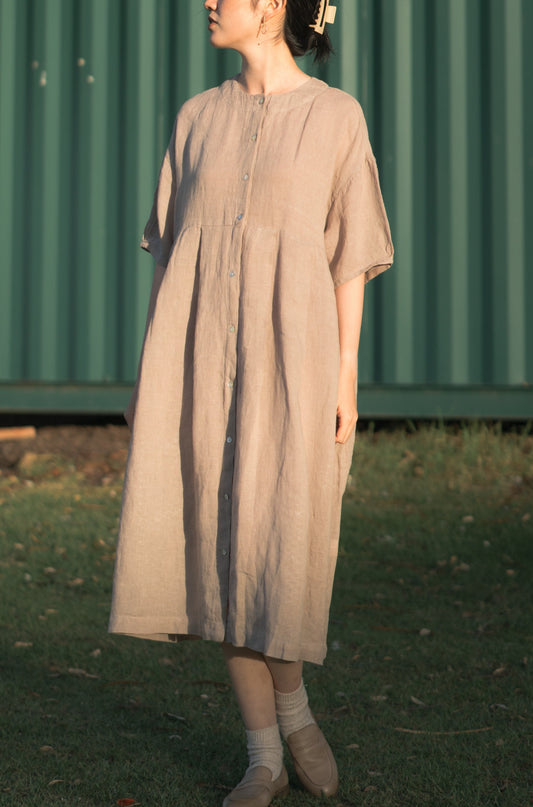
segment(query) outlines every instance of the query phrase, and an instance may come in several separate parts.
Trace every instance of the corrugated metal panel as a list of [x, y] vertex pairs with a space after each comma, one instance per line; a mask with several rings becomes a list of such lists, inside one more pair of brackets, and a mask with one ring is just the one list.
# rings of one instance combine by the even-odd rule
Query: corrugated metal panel
[[[533, 235], [533, 54], [533, 2], [521, 0], [338, 0], [338, 23], [331, 29], [339, 53], [318, 75], [358, 96], [367, 115], [396, 246], [396, 268], [369, 285], [360, 363], [361, 387], [372, 386], [374, 409], [378, 385], [394, 385], [415, 403], [425, 387], [515, 389], [533, 382], [533, 317], [527, 315], [527, 301], [533, 299], [533, 278], [525, 269]], [[94, 384], [116, 396], [116, 385], [133, 381], [143, 329], [150, 282], [150, 259], [138, 249], [139, 235], [149, 210], [158, 167], [179, 103], [239, 70], [237, 54], [213, 51], [207, 39], [203, 3], [191, 0], [0, 0], [0, 408], [24, 397], [24, 386], [10, 399], [7, 383]]]

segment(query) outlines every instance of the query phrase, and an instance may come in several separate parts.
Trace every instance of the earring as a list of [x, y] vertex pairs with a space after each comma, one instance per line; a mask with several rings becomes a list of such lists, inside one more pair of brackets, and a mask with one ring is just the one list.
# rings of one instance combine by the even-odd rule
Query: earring
[[263, 16], [258, 30], [257, 39], [257, 44], [259, 47], [262, 43], [262, 37], [264, 37], [267, 33], [268, 29]]

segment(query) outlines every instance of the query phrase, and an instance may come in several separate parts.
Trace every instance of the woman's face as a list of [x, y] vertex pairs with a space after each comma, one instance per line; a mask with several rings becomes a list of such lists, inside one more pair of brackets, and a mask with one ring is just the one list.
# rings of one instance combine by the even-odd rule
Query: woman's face
[[204, 7], [209, 13], [209, 27], [211, 44], [218, 48], [231, 48], [241, 51], [252, 44], [256, 43], [264, 4], [261, 0], [255, 5], [249, 0], [205, 0]]

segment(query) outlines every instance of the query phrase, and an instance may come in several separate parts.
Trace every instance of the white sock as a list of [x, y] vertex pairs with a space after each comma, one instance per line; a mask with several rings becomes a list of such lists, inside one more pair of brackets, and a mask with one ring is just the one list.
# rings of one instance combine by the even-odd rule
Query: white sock
[[309, 707], [307, 693], [302, 679], [299, 689], [291, 693], [282, 693], [275, 690], [275, 694], [276, 710], [278, 722], [283, 738], [285, 739], [295, 732], [315, 722]]
[[274, 782], [281, 774], [283, 763], [283, 748], [281, 742], [278, 725], [276, 724], [272, 726], [261, 730], [250, 731], [246, 730], [246, 736], [249, 761], [249, 765], [248, 770], [255, 767], [262, 766], [269, 768], [272, 773], [272, 778]]

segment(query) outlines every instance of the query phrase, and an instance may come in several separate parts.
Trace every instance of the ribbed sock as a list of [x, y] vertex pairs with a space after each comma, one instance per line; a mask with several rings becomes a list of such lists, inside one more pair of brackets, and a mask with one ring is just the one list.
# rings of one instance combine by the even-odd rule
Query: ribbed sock
[[275, 696], [276, 710], [279, 727], [284, 740], [296, 731], [316, 722], [313, 717], [309, 707], [307, 693], [302, 679], [301, 684], [297, 690], [291, 693], [282, 693], [275, 690]]
[[264, 729], [252, 731], [246, 730], [246, 736], [249, 761], [249, 765], [248, 770], [254, 767], [263, 766], [271, 769], [273, 781], [280, 776], [283, 764], [283, 748], [281, 742], [278, 725], [276, 724], [272, 726]]

